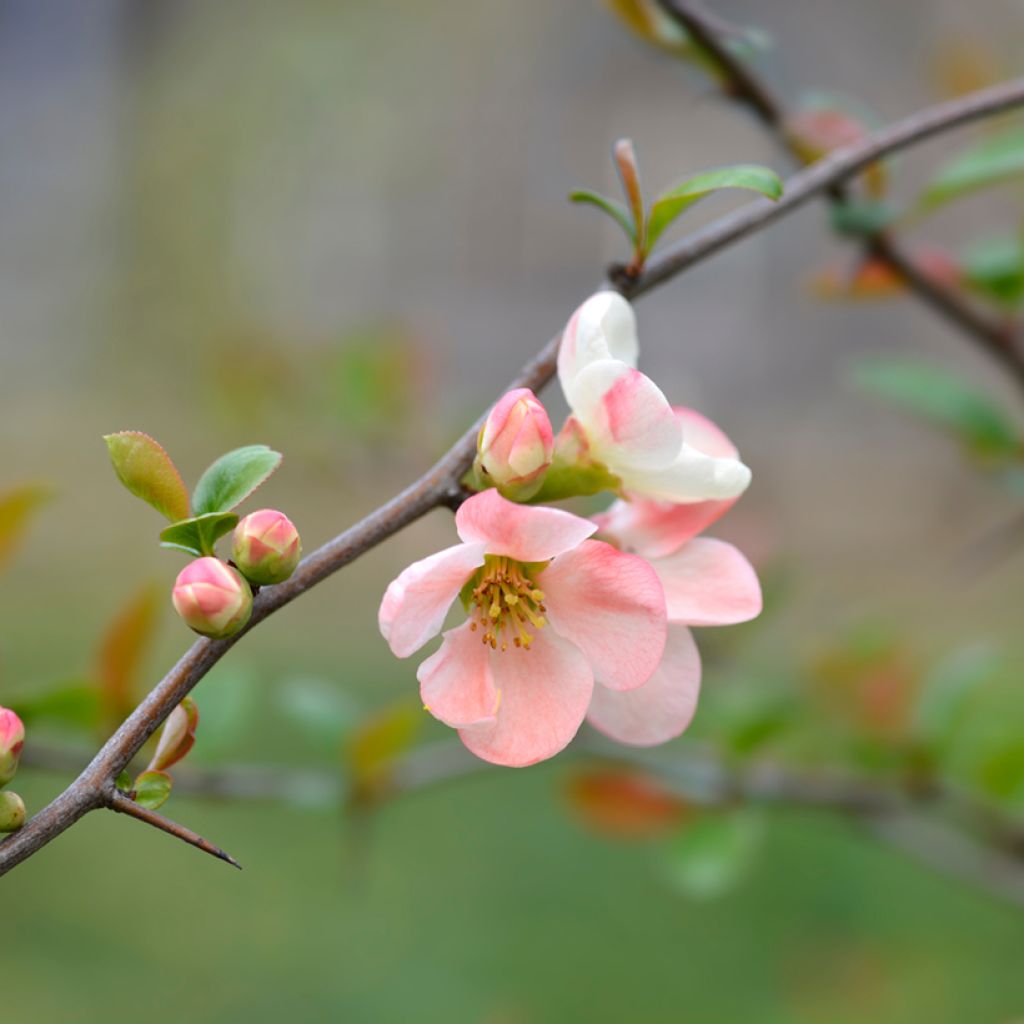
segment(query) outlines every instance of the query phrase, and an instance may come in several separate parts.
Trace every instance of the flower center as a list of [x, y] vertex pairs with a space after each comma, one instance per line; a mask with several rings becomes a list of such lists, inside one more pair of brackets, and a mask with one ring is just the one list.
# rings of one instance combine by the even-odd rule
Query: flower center
[[482, 642], [495, 650], [507, 651], [510, 642], [517, 648], [529, 649], [534, 637], [534, 631], [544, 627], [546, 623], [543, 591], [537, 588], [530, 574], [544, 567], [528, 567], [504, 556], [489, 555], [475, 580], [467, 602], [471, 619], [471, 631], [482, 630]]

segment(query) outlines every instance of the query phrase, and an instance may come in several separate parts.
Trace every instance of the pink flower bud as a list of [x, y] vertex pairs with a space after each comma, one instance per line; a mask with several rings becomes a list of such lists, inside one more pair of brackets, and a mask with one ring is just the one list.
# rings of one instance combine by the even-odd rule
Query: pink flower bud
[[9, 783], [16, 773], [21, 752], [23, 747], [25, 735], [24, 726], [17, 714], [10, 710], [0, 707], [0, 788]]
[[491, 411], [479, 435], [478, 446], [477, 467], [484, 479], [492, 482], [501, 489], [520, 489], [527, 485], [538, 484], [551, 463], [554, 444], [552, 428], [545, 408], [528, 388], [512, 390], [504, 395]]
[[232, 556], [235, 563], [246, 578], [257, 585], [270, 585], [282, 582], [292, 575], [300, 559], [301, 545], [299, 534], [292, 522], [280, 511], [265, 509], [249, 514], [241, 520], [234, 530]]
[[0, 833], [7, 833], [14, 832], [21, 828], [24, 823], [26, 815], [25, 807], [21, 797], [17, 794], [9, 791], [0, 792]]
[[179, 573], [172, 592], [172, 599], [175, 609], [188, 626], [198, 633], [212, 638], [223, 638], [235, 634], [248, 622], [252, 609], [252, 594], [249, 586], [241, 574], [215, 557], [196, 558]]

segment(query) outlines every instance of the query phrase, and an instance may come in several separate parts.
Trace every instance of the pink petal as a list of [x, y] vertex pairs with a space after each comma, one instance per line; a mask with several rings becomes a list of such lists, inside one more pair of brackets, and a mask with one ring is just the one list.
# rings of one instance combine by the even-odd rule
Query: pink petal
[[731, 544], [711, 538], [698, 538], [691, 541], [675, 554], [655, 561], [653, 565], [664, 587], [669, 621], [697, 626], [726, 625], [747, 621], [757, 616], [762, 608], [761, 589], [755, 571], [743, 554]]
[[677, 550], [720, 518], [732, 507], [736, 499], [679, 504], [643, 499], [615, 501], [606, 512], [593, 517], [602, 535], [607, 537], [620, 549], [638, 554], [648, 559], [660, 558]]
[[651, 746], [665, 742], [681, 734], [689, 725], [696, 709], [701, 679], [701, 664], [698, 650], [691, 633], [685, 626], [670, 625], [663, 660], [651, 677], [642, 687], [626, 691], [618, 691], [599, 686], [595, 687], [587, 719], [593, 726], [617, 742], [639, 746]]
[[615, 689], [631, 689], [645, 683], [661, 659], [666, 633], [665, 599], [660, 582], [650, 564], [636, 556], [623, 553], [603, 542], [586, 541], [576, 549], [560, 556], [537, 576], [537, 584], [545, 593], [544, 602], [551, 627], [582, 650], [592, 665], [597, 681]]
[[493, 684], [499, 693], [499, 703], [495, 720], [460, 728], [460, 737], [469, 750], [484, 760], [511, 767], [526, 766], [553, 756], [572, 740], [584, 718], [593, 692], [593, 676], [587, 660], [579, 649], [546, 628], [539, 630], [529, 650], [511, 647], [506, 651], [490, 651], [488, 663]]
[[485, 545], [481, 543], [468, 543], [453, 546], [407, 567], [388, 587], [381, 604], [378, 618], [380, 631], [397, 657], [408, 657], [439, 632], [449, 608], [474, 571], [483, 564]]
[[463, 503], [456, 514], [456, 526], [460, 538], [467, 543], [481, 543], [488, 554], [505, 555], [522, 562], [544, 562], [577, 546], [597, 529], [596, 524], [564, 511], [546, 507], [521, 505], [507, 500], [493, 488], [472, 496]]
[[674, 461], [667, 466], [652, 468], [635, 463], [627, 467], [616, 467], [623, 489], [631, 496], [671, 502], [688, 503], [707, 500], [735, 499], [749, 486], [751, 471], [738, 459], [713, 457], [702, 453], [688, 444], [683, 443]]
[[576, 310], [564, 331], [558, 354], [558, 375], [565, 395], [571, 406], [576, 377], [592, 362], [603, 359], [614, 359], [636, 367], [638, 348], [635, 316], [630, 303], [616, 292], [603, 290], [592, 296]]
[[569, 399], [573, 412], [586, 431], [594, 456], [608, 464], [614, 473], [624, 466], [655, 469], [670, 465], [679, 454], [682, 443], [682, 432], [672, 408], [663, 394], [650, 378], [619, 360], [602, 360], [590, 364], [577, 376], [574, 396]]
[[417, 674], [421, 687], [421, 697], [426, 708], [434, 717], [453, 727], [465, 726], [484, 721], [493, 721], [499, 705], [499, 696], [491, 678], [490, 659], [497, 656], [487, 645], [483, 645], [480, 632], [472, 631], [468, 622], [445, 633], [442, 647], [420, 665]]
[[683, 437], [685, 442], [705, 454], [720, 458], [738, 458], [738, 449], [720, 428], [709, 419], [695, 410], [677, 405], [674, 409], [677, 420], [683, 428]]

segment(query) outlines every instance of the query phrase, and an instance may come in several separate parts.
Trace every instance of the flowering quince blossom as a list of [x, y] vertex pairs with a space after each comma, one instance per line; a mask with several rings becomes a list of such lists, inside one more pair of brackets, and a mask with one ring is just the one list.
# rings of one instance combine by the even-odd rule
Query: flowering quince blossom
[[520, 388], [507, 392], [490, 412], [479, 435], [476, 464], [484, 479], [509, 492], [507, 496], [516, 499], [536, 493], [542, 478], [551, 462], [554, 443], [552, 428], [546, 411], [530, 389]]
[[597, 690], [631, 691], [644, 685], [661, 663], [666, 639], [665, 595], [655, 571], [645, 560], [590, 538], [598, 525], [559, 509], [514, 504], [491, 489], [465, 500], [455, 517], [461, 543], [411, 565], [389, 585], [379, 611], [380, 630], [397, 657], [410, 657], [441, 630], [447, 611], [461, 594], [470, 618], [445, 634], [441, 648], [422, 663], [417, 673], [424, 705], [436, 718], [457, 729], [464, 744], [481, 759], [508, 766], [525, 766], [553, 756], [573, 739]]
[[[736, 624], [756, 617], [762, 609], [762, 595], [755, 571], [740, 551], [724, 541], [696, 536], [731, 508], [736, 498], [675, 505], [651, 500], [616, 501], [604, 514], [594, 517], [601, 534], [621, 550], [633, 552], [650, 561], [663, 586], [669, 623], [664, 658], [645, 685], [627, 693], [596, 689], [587, 717], [591, 724], [618, 742], [643, 746], [659, 744], [682, 733], [693, 719], [700, 687], [701, 663], [690, 627]], [[724, 459], [736, 457], [736, 448], [714, 424], [693, 410], [678, 408], [674, 411], [695, 448], [708, 455]]]
[[577, 448], [586, 459], [602, 464], [619, 479], [622, 491], [632, 496], [674, 502], [736, 499], [750, 483], [750, 470], [734, 456], [717, 456], [700, 451], [687, 437], [686, 422], [678, 417], [659, 388], [636, 368], [638, 349], [635, 317], [631, 306], [619, 293], [607, 291], [594, 294], [574, 313], [564, 331], [558, 357], [558, 377], [572, 413], [559, 439], [563, 449]]

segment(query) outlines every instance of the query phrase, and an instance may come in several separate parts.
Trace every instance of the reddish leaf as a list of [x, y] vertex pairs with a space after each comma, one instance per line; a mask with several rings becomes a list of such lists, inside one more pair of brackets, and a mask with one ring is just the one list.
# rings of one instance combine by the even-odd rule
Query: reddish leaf
[[147, 584], [120, 609], [103, 636], [98, 653], [97, 676], [106, 725], [117, 725], [132, 710], [143, 660], [153, 642], [158, 621], [162, 590], [154, 584]]
[[0, 494], [0, 568], [6, 563], [22, 538], [33, 515], [52, 495], [52, 491], [47, 485], [39, 483], [30, 483], [14, 487]]
[[165, 723], [156, 749], [148, 767], [147, 771], [164, 771], [183, 759], [194, 746], [199, 718], [198, 708], [192, 697], [186, 697], [174, 710]]
[[679, 824], [688, 814], [690, 809], [687, 803], [669, 791], [655, 779], [642, 774], [609, 768], [588, 770], [577, 774], [569, 782], [566, 794], [570, 805], [582, 820], [595, 830], [603, 834], [625, 839], [641, 839], [663, 835]]
[[116, 475], [128, 490], [148, 503], [172, 522], [189, 517], [189, 502], [188, 493], [177, 469], [167, 452], [150, 436], [138, 431], [125, 431], [104, 436]]

